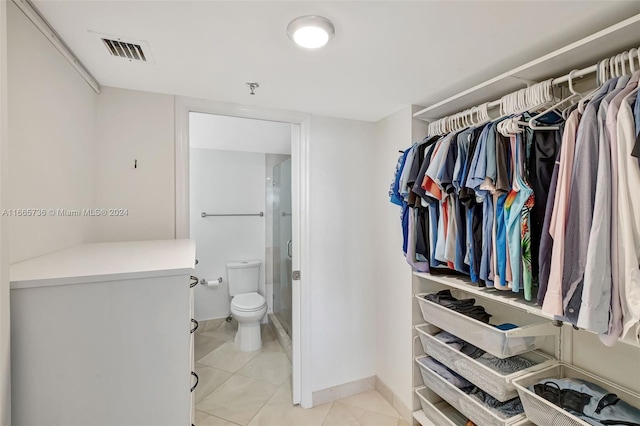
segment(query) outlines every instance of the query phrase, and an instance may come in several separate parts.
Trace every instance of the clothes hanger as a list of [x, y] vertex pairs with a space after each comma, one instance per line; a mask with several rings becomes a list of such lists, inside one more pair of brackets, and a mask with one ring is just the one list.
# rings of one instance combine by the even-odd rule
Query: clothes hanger
[[[570, 71], [569, 75], [568, 84], [568, 88], [571, 95], [568, 99], [572, 98], [571, 102], [567, 107], [562, 110], [562, 116], [564, 120], [567, 120], [570, 111], [572, 107], [583, 95], [582, 93], [576, 91], [573, 85], [573, 75], [579, 70], [575, 69]], [[600, 77], [600, 72], [598, 68], [596, 71], [596, 80], [598, 81]]]
[[637, 55], [638, 55], [638, 49], [634, 48], [630, 50], [629, 49], [628, 55], [629, 65], [631, 74], [635, 73], [635, 64], [633, 59], [634, 53]]
[[[578, 103], [578, 110], [581, 114], [584, 113], [585, 105], [591, 98], [593, 95], [599, 91], [601, 86], [612, 77], [612, 73], [610, 64], [612, 59], [604, 59], [598, 63], [597, 71], [602, 64], [602, 73], [599, 73], [602, 78], [597, 78], [598, 83], [598, 87], [583, 97]], [[606, 75], [608, 71], [611, 74]]]
[[626, 76], [628, 75], [626, 67], [626, 63], [625, 56], [629, 54], [625, 52], [620, 55], [620, 64], [621, 68], [622, 76]]
[[[568, 83], [570, 94], [568, 97], [564, 98], [561, 97], [561, 100], [555, 104], [538, 114], [532, 117], [529, 121], [529, 127], [533, 130], [558, 130], [561, 128], [558, 126], [541, 126], [537, 124], [537, 120], [541, 117], [550, 112], [556, 109], [561, 105], [566, 102], [575, 98], [578, 98], [582, 95], [574, 89], [573, 84], [573, 74], [579, 70], [575, 69], [569, 73]], [[565, 109], [561, 114], [564, 119], [564, 112], [570, 108]]]

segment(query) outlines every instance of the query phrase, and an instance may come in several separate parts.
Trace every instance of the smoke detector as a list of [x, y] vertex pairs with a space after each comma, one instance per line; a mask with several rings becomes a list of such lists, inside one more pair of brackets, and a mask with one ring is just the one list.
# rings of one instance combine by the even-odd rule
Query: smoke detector
[[130, 62], [154, 64], [154, 62], [148, 42], [142, 40], [120, 37], [106, 34], [96, 33], [92, 33], [97, 37], [101, 45], [101, 48], [111, 57]]

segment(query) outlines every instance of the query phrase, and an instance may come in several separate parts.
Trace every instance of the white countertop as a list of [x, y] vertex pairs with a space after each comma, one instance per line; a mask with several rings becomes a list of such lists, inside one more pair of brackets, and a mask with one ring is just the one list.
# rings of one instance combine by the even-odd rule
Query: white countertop
[[182, 275], [193, 273], [195, 266], [195, 242], [187, 239], [179, 240], [163, 240], [84, 244], [20, 262], [10, 265], [11, 289], [72, 284], [163, 276]]

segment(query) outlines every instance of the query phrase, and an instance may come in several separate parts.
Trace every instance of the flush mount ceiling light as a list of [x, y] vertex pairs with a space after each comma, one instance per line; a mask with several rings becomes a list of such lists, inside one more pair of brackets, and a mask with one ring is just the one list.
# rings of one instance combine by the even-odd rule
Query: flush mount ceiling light
[[290, 22], [287, 28], [287, 33], [290, 39], [303, 48], [314, 49], [322, 47], [334, 36], [335, 30], [331, 21], [324, 17], [311, 15], [299, 17]]

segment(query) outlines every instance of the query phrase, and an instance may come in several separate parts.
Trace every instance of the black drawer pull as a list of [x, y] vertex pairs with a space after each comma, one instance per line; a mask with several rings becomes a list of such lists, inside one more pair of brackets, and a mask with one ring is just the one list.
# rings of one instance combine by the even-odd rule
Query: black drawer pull
[[196, 379], [196, 383], [191, 387], [191, 391], [192, 393], [197, 386], [199, 382], [199, 380], [198, 375], [194, 372], [192, 370], [191, 375], [194, 376]]
[[194, 276], [190, 276], [190, 278], [192, 281], [190, 283], [190, 288], [192, 288], [196, 286], [199, 282], [199, 281], [198, 277]]
[[192, 334], [198, 329], [199, 325], [198, 321], [194, 319], [191, 319], [191, 321], [194, 325], [195, 326], [191, 329], [190, 334]]

